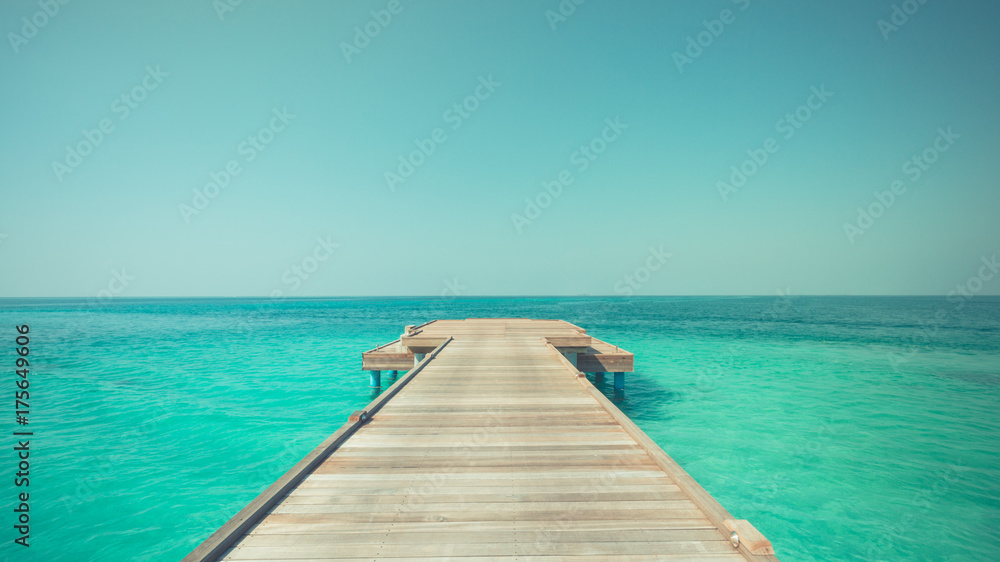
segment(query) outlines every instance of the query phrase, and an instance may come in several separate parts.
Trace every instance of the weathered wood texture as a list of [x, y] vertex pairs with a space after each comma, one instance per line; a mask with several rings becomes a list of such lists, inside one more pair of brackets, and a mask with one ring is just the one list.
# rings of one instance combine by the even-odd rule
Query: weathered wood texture
[[[542, 337], [562, 351], [578, 353], [577, 366], [582, 372], [633, 372], [633, 354], [587, 335], [586, 330], [562, 321], [529, 321], [525, 319], [506, 319], [507, 322], [533, 323], [522, 332]], [[462, 321], [437, 321], [416, 327], [410, 335], [404, 335], [399, 339], [362, 353], [362, 370], [408, 370], [414, 365], [414, 353], [427, 353], [442, 342], [448, 326], [454, 326], [453, 322], [470, 322], [474, 320]], [[475, 319], [480, 322], [484, 319]]]
[[519, 319], [480, 319], [461, 321], [439, 321], [422, 326], [421, 338], [454, 338], [389, 390], [397, 391], [349, 435], [248, 525], [233, 525], [223, 560], [398, 560], [467, 559], [479, 562], [494, 560], [646, 560], [777, 561], [768, 553], [769, 543], [744, 520], [737, 529], [748, 538], [737, 550], [728, 538], [735, 519], [581, 375], [550, 341], [575, 343], [582, 330], [566, 322]]

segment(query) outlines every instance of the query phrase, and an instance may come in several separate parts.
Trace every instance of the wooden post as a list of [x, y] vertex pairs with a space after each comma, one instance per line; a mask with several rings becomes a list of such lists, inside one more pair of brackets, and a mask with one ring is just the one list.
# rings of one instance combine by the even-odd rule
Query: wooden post
[[625, 378], [625, 372], [614, 372], [614, 391], [620, 391], [624, 390], [625, 386], [624, 382]]
[[369, 371], [370, 375], [370, 387], [375, 388], [381, 387], [381, 371], [377, 370]]

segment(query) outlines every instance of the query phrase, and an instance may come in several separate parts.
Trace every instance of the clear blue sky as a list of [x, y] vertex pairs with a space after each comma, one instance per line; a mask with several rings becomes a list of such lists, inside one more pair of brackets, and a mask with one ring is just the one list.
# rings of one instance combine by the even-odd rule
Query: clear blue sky
[[[118, 296], [383, 295], [439, 295], [457, 283], [462, 295], [669, 294], [772, 294], [779, 288], [798, 294], [946, 294], [982, 270], [982, 260], [1000, 252], [1000, 196], [995, 165], [1000, 144], [1000, 3], [983, 0], [931, 0], [909, 15], [892, 11], [902, 1], [772, 2], [755, 1], [619, 2], [588, 0], [558, 19], [560, 1], [283, 2], [248, 0], [226, 12], [210, 0], [69, 2], [49, 17], [37, 1], [11, 0], [0, 3], [2, 90], [0, 148], [0, 296], [93, 296], [110, 287]], [[402, 183], [387, 178], [416, 147], [417, 138], [434, 148]], [[721, 186], [750, 155], [768, 157], [735, 193]], [[202, 201], [194, 195], [229, 165], [240, 171], [216, 197]], [[562, 171], [569, 183], [537, 217], [524, 199], [548, 203], [542, 183], [558, 181]], [[857, 208], [880, 210], [874, 192], [889, 191], [898, 179], [893, 204], [869, 223]], [[978, 283], [980, 294], [1000, 294], [1000, 275]], [[929, 148], [933, 164], [906, 163]], [[577, 150], [584, 144], [604, 152], [589, 159]], [[89, 153], [76, 159], [66, 145]]]

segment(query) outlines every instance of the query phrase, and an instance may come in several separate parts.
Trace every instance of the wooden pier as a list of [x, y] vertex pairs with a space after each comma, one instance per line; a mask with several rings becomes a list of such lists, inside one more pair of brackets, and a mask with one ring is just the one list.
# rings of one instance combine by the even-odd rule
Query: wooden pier
[[632, 354], [587, 335], [585, 330], [562, 321], [518, 319], [438, 320], [408, 329], [398, 340], [363, 353], [363, 365], [373, 385], [381, 384], [382, 371], [407, 371], [380, 395], [186, 557], [184, 561], [233, 560], [467, 560], [479, 562], [498, 560], [578, 561], [623, 560], [777, 561], [769, 542], [746, 521], [735, 519], [591, 384], [585, 373], [615, 373], [616, 387], [624, 386], [625, 373], [632, 371]]

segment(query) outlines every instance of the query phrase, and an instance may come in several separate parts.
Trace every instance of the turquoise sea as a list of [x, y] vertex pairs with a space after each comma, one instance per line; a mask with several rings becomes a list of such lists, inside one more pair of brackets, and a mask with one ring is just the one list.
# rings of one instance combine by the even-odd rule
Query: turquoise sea
[[[635, 353], [636, 367], [622, 396], [602, 388], [630, 417], [738, 518], [748, 519], [770, 539], [782, 561], [883, 560], [997, 560], [1000, 523], [1000, 297], [976, 297], [961, 303], [928, 297], [628, 298], [326, 299], [274, 301], [262, 299], [121, 299], [102, 305], [88, 300], [0, 299], [0, 359], [6, 366], [8, 438], [0, 462], [4, 475], [1, 557], [10, 560], [178, 560], [372, 398], [360, 361], [360, 352], [398, 337], [404, 326], [437, 318], [502, 317], [561, 318], [585, 328], [591, 334]], [[13, 544], [16, 456], [12, 431], [33, 430], [30, 446], [30, 548]], [[30, 425], [14, 424], [15, 325], [30, 325]]]

